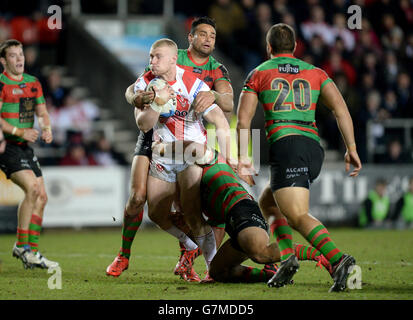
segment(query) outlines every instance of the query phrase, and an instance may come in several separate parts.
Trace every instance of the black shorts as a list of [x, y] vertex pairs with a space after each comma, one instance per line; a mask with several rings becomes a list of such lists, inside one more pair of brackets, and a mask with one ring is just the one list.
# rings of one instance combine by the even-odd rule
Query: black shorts
[[140, 131], [137, 142], [134, 154], [134, 156], [147, 156], [150, 160], [152, 156], [152, 145], [153, 133], [153, 129], [152, 129], [146, 133], [142, 131]]
[[41, 177], [42, 175], [40, 164], [37, 158], [34, 154], [32, 148], [26, 144], [22, 145], [18, 145], [11, 143], [7, 143], [5, 151], [3, 154], [0, 154], [0, 169], [5, 173], [7, 178], [10, 179], [11, 174], [23, 170], [31, 170], [35, 173], [36, 177]]
[[243, 252], [238, 242], [237, 237], [239, 233], [244, 229], [250, 227], [259, 227], [263, 229], [267, 232], [268, 230], [268, 225], [262, 214], [258, 205], [256, 201], [248, 199], [244, 199], [234, 205], [228, 213], [226, 219], [226, 223], [225, 230], [229, 235], [232, 246], [236, 249]]
[[281, 188], [288, 187], [304, 187], [309, 189], [310, 184], [317, 178], [320, 172], [324, 158], [324, 151], [318, 142], [313, 139], [304, 136], [296, 135], [292, 135], [279, 139], [270, 146], [271, 189], [273, 192]]

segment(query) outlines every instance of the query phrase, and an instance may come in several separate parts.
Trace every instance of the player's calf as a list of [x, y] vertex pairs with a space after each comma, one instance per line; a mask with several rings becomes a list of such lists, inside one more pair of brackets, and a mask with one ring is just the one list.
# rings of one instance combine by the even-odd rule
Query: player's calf
[[144, 206], [146, 201], [146, 193], [142, 195], [142, 192], [137, 192], [132, 190], [126, 206], [126, 210], [129, 216], [134, 216], [140, 213]]

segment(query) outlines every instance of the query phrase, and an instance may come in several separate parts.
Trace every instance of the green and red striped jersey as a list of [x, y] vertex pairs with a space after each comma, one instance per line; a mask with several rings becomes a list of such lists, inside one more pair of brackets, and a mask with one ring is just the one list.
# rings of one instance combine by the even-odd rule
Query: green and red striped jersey
[[212, 89], [216, 81], [221, 80], [225, 80], [230, 82], [228, 72], [224, 65], [215, 60], [214, 56], [209, 56], [207, 61], [202, 64], [197, 64], [193, 59], [190, 52], [186, 49], [178, 49], [178, 55], [177, 64], [182, 68], [194, 74], [198, 78], [203, 81]]
[[319, 142], [320, 140], [315, 121], [315, 117], [316, 105], [319, 98], [322, 87], [326, 84], [332, 81], [324, 71], [314, 66], [296, 58], [290, 54], [280, 54], [256, 67], [248, 76], [243, 87], [243, 92], [257, 94], [259, 100], [263, 106], [264, 110], [266, 124], [265, 125], [267, 139], [270, 144], [282, 137], [289, 134], [300, 134], [311, 138]]
[[219, 152], [215, 152], [215, 159], [209, 164], [202, 166], [203, 170], [201, 181], [201, 198], [203, 211], [208, 218], [208, 223], [213, 226], [221, 227], [225, 227], [226, 216], [233, 206], [240, 201], [246, 199], [253, 199], [252, 197], [239, 182], [234, 172]]
[[[202, 64], [197, 64], [192, 58], [190, 52], [186, 49], [178, 49], [178, 54], [177, 65], [187, 71], [191, 73], [199, 79], [203, 81], [212, 89], [215, 82], [219, 80], [223, 80], [231, 82], [229, 78], [228, 72], [224, 65], [215, 60], [212, 56], [209, 56], [206, 62]], [[145, 73], [150, 70], [148, 65], [145, 69]]]
[[[42, 89], [40, 82], [33, 76], [23, 73], [21, 80], [14, 80], [4, 71], [0, 76], [0, 102], [2, 102], [1, 113], [1, 117], [10, 124], [18, 128], [33, 128], [34, 122], [35, 109], [37, 105], [46, 103], [45, 102]], [[21, 143], [26, 141], [19, 137], [5, 133], [5, 139], [9, 142], [14, 142]]]

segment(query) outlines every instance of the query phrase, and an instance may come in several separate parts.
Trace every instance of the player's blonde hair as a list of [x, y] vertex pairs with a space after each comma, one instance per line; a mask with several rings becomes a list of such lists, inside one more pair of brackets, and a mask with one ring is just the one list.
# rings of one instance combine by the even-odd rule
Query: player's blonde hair
[[151, 49], [156, 49], [156, 48], [165, 46], [169, 47], [175, 51], [173, 52], [177, 54], [178, 50], [177, 44], [172, 40], [167, 38], [163, 38], [156, 41], [152, 44]]

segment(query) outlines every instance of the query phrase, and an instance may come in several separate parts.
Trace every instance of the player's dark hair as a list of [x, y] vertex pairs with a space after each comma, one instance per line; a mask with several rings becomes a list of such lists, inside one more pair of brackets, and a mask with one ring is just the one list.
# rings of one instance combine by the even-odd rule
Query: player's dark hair
[[211, 26], [216, 30], [216, 25], [215, 20], [209, 17], [203, 16], [205, 17], [200, 17], [196, 18], [192, 21], [190, 33], [191, 33], [193, 36], [195, 32], [198, 25], [203, 24], [207, 24]]
[[387, 180], [385, 178], [381, 177], [380, 177], [376, 179], [375, 183], [376, 187], [378, 185], [385, 185], [386, 187], [387, 183]]
[[266, 37], [267, 43], [269, 43], [272, 49], [272, 54], [283, 53], [293, 53], [295, 45], [296, 38], [295, 33], [292, 27], [288, 25], [283, 23], [279, 23], [272, 26], [267, 33]]
[[22, 44], [20, 41], [13, 39], [8, 39], [0, 44], [0, 56], [1, 58], [5, 58], [6, 56], [6, 50], [11, 47], [16, 46], [22, 46]]

